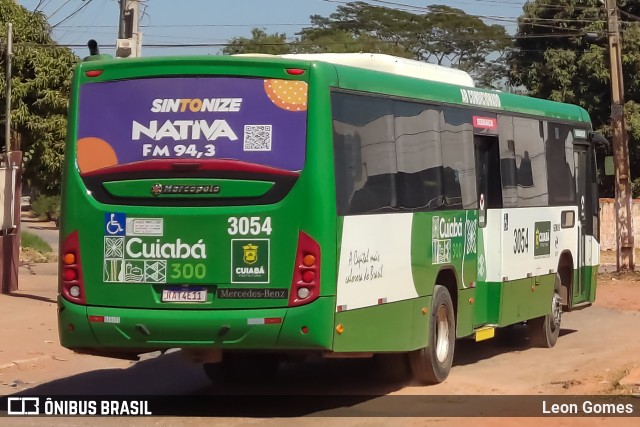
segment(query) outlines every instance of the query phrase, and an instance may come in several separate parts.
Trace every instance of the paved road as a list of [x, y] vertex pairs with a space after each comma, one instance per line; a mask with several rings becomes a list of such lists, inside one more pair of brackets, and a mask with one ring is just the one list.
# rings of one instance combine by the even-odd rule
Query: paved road
[[[372, 417], [386, 417], [384, 395], [453, 396], [457, 395], [590, 394], [612, 387], [630, 365], [635, 363], [640, 347], [636, 332], [640, 327], [640, 312], [631, 312], [596, 306], [586, 310], [566, 314], [563, 318], [563, 331], [556, 347], [552, 349], [531, 348], [526, 339], [517, 335], [509, 343], [493, 340], [479, 343], [463, 340], [457, 342], [455, 363], [450, 378], [438, 386], [424, 387], [414, 383], [388, 383], [380, 378], [371, 360], [319, 360], [309, 363], [289, 363], [284, 366], [276, 382], [263, 385], [221, 384], [209, 382], [198, 365], [191, 364], [178, 353], [165, 354], [135, 363], [76, 355], [35, 362], [28, 371], [4, 371], [2, 376], [8, 380], [14, 377], [35, 385], [25, 394], [90, 396], [95, 395], [141, 395], [204, 396], [232, 403], [224, 409], [224, 414], [233, 418], [225, 420], [225, 425], [235, 427], [254, 425], [274, 416], [284, 418], [331, 413]], [[235, 402], [228, 397], [235, 394], [266, 395], [272, 394], [291, 396], [310, 395], [316, 397], [296, 405], [286, 399], [267, 409], [244, 404], [242, 398]], [[169, 419], [153, 417], [138, 425], [170, 425]], [[359, 423], [352, 417], [347, 423], [350, 427], [383, 425], [379, 421]], [[186, 425], [201, 426], [210, 425], [211, 420], [192, 418]], [[393, 401], [411, 411], [412, 399]], [[47, 418], [49, 425], [67, 425], [61, 419]], [[414, 425], [406, 419], [398, 425], [409, 427]], [[120, 425], [114, 419], [112, 424], [102, 420], [101, 425]]]
[[21, 224], [22, 230], [28, 231], [40, 237], [51, 246], [53, 252], [57, 253], [59, 245], [59, 233], [54, 223], [47, 221], [43, 221], [29, 217], [23, 214], [21, 218]]
[[[478, 343], [460, 339], [456, 344], [456, 356], [450, 378], [438, 386], [424, 387], [414, 383], [389, 383], [379, 377], [375, 364], [370, 360], [318, 360], [307, 363], [289, 363], [284, 366], [276, 382], [265, 385], [211, 383], [198, 365], [192, 364], [176, 353], [148, 357], [138, 363], [76, 354], [59, 346], [56, 317], [56, 264], [36, 264], [31, 271], [20, 269], [20, 291], [12, 295], [0, 295], [0, 323], [11, 327], [0, 328], [0, 343], [11, 343], [0, 347], [0, 396], [22, 392], [44, 395], [132, 395], [205, 396], [214, 401], [227, 400], [234, 394], [315, 395], [303, 408], [285, 397], [267, 413], [239, 401], [224, 410], [229, 419], [154, 417], [137, 420], [132, 419], [92, 418], [90, 424], [97, 426], [148, 425], [156, 427], [162, 425], [252, 427], [259, 425], [300, 427], [305, 426], [375, 427], [385, 425], [420, 427], [429, 423], [410, 418], [392, 420], [381, 418], [295, 418], [300, 416], [337, 411], [365, 417], [385, 417], [385, 411], [381, 395], [449, 396], [455, 400], [455, 395], [556, 395], [616, 393], [618, 384], [628, 371], [638, 366], [640, 318], [640, 289], [634, 281], [615, 280], [600, 286], [596, 306], [564, 315], [562, 335], [553, 349], [532, 348], [517, 326], [510, 340], [491, 340]], [[0, 425], [25, 426], [87, 426], [87, 419], [51, 418], [11, 419], [11, 424], [0, 418]], [[581, 426], [600, 427], [614, 425], [598, 418], [568, 423], [554, 419], [553, 426]], [[458, 425], [473, 425], [477, 427], [499, 427], [505, 420], [459, 420]], [[637, 426], [637, 419], [616, 419], [616, 426]], [[407, 407], [408, 414], [415, 410], [414, 399], [394, 401]], [[538, 427], [539, 419], [534, 424], [518, 418], [519, 427]], [[449, 425], [440, 419], [437, 425]]]

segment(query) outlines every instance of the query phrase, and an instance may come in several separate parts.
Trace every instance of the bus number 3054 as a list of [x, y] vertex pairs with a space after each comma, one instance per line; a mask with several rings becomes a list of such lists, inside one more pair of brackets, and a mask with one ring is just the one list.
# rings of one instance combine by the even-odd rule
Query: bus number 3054
[[517, 254], [521, 253], [528, 252], [528, 228], [516, 228], [514, 231], [514, 253]]
[[229, 225], [228, 232], [229, 235], [257, 235], [264, 233], [269, 236], [272, 232], [271, 221], [271, 217], [267, 217], [263, 220], [259, 217], [230, 217], [228, 220]]

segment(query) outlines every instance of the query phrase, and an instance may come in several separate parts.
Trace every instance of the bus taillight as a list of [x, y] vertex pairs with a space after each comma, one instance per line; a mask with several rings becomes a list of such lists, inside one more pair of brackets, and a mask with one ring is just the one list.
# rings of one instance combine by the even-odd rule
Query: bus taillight
[[86, 304], [86, 299], [82, 277], [82, 272], [80, 260], [80, 256], [78, 232], [74, 231], [66, 237], [61, 246], [60, 279], [60, 287], [59, 292], [65, 299], [71, 302], [84, 305]]
[[320, 248], [317, 242], [305, 233], [301, 232], [299, 234], [293, 279], [289, 301], [289, 306], [297, 306], [309, 303], [318, 298], [320, 285]]
[[301, 75], [305, 73], [305, 69], [289, 68], [285, 70], [287, 71], [286, 72], [291, 75]]
[[103, 72], [103, 70], [90, 70], [85, 73], [87, 77], [96, 77], [100, 76]]

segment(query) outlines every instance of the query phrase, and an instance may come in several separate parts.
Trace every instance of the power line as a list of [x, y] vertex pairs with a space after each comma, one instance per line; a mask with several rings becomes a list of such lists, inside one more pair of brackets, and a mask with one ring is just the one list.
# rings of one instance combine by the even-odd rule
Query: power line
[[55, 28], [62, 23], [74, 16], [81, 11], [86, 7], [94, 1], [92, 0], [86, 0], [86, 1], [83, 5], [79, 6], [76, 10], [60, 21], [56, 24], [51, 27], [53, 29]]
[[[308, 22], [306, 23], [268, 23], [246, 24], [191, 24], [187, 23], [183, 24], [157, 24], [153, 25], [149, 24], [140, 26], [144, 28], [172, 28], [195, 27], [254, 27], [277, 26], [299, 26], [312, 25]], [[62, 26], [58, 28], [117, 28], [118, 24], [114, 24], [110, 25], [84, 25]]]
[[43, 6], [45, 2], [48, 2], [48, 0], [39, 0], [38, 4], [35, 6], [34, 11], [34, 12], [38, 12], [40, 7]]
[[[598, 19], [562, 18], [514, 18], [503, 16], [481, 15], [473, 15], [462, 12], [435, 12], [426, 7], [416, 6], [398, 2], [382, 0], [371, 0], [375, 2], [391, 5], [411, 7], [416, 10], [423, 11], [427, 14], [439, 13], [450, 14], [457, 16], [474, 17], [505, 23], [505, 22], [514, 24], [518, 23], [543, 28], [558, 28], [554, 25], [545, 24], [545, 22], [551, 23], [555, 22], [583, 24], [590, 23], [604, 23], [604, 20]], [[269, 26], [309, 26], [312, 24], [306, 23], [276, 23], [254, 24], [241, 24], [168, 24], [144, 25], [145, 28], [166, 28], [199, 27], [203, 28], [212, 27], [251, 27], [255, 28]], [[98, 26], [81, 25], [73, 27], [78, 28], [114, 28], [114, 25], [102, 25]], [[502, 4], [509, 4], [510, 2], [495, 0], [474, 0], [479, 2]], [[323, 0], [323, 1], [335, 3], [348, 4], [346, 1], [334, 0]], [[93, 0], [89, 0], [66, 19], [68, 19]], [[565, 6], [557, 5], [543, 5], [544, 7], [553, 8], [559, 8]], [[62, 21], [53, 27], [67, 28], [70, 26], [59, 26]], [[583, 9], [593, 9], [590, 7], [584, 6]]]
[[[145, 45], [145, 47], [156, 48], [187, 48], [210, 47], [219, 47], [236, 46], [236, 43], [222, 42], [205, 42], [203, 43], [158, 43]], [[555, 38], [572, 38], [584, 36], [584, 33], [550, 33], [546, 34], [516, 35], [506, 38], [513, 39]], [[281, 43], [274, 43], [254, 42], [248, 41], [245, 46], [267, 47], [270, 46], [291, 46], [312, 47], [317, 45], [313, 43], [292, 41]], [[324, 44], [325, 46], [338, 45], [347, 45], [351, 44], [358, 45], [369, 44], [373, 45], [380, 44], [397, 44], [397, 41], [373, 40], [366, 40], [364, 41], [356, 40], [344, 42], [336, 42]], [[21, 46], [34, 46], [55, 48], [59, 47], [74, 48], [81, 48], [87, 46], [84, 44], [43, 44], [24, 42], [15, 44]], [[429, 41], [439, 42], [446, 41], [458, 41], [476, 39], [475, 35], [469, 34], [464, 37], [444, 38], [433, 38]], [[102, 45], [102, 47], [109, 48], [116, 47], [113, 43], [106, 45]]]
[[[569, 18], [537, 18], [515, 17], [491, 15], [481, 15], [469, 14], [463, 11], [434, 11], [428, 7], [411, 5], [404, 3], [381, 0], [370, 0], [375, 2], [405, 7], [409, 7], [413, 9], [412, 14], [416, 11], [422, 12], [426, 15], [448, 15], [460, 17], [472, 17], [499, 22], [519, 23], [523, 19], [534, 19], [547, 21], [578, 22], [592, 22], [605, 23], [605, 19], [591, 19]], [[348, 5], [353, 2], [343, 0], [323, 0], [324, 2]], [[559, 5], [543, 5], [544, 7], [555, 8], [559, 10], [565, 10], [567, 6]], [[597, 8], [585, 6], [574, 7], [574, 9], [592, 10], [597, 11]], [[385, 6], [378, 6], [378, 7], [395, 10]], [[476, 0], [479, 1], [490, 1], [488, 0]], [[495, 0], [496, 4], [499, 1]]]
[[[48, 19], [52, 18], [55, 14], [65, 7], [71, 0], [67, 0], [53, 12], [48, 16]], [[35, 7], [37, 8], [40, 5], [40, 2], [39, 5]]]

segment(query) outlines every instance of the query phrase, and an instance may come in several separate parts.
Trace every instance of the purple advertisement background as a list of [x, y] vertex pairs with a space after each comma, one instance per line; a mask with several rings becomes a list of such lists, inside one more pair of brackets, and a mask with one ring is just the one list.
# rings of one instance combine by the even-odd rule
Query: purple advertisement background
[[[78, 140], [85, 138], [98, 138], [107, 142], [113, 149], [117, 158], [117, 164], [125, 164], [144, 160], [170, 158], [195, 159], [189, 155], [176, 156], [172, 148], [179, 144], [186, 145], [195, 144], [203, 153], [207, 144], [215, 144], [215, 156], [200, 159], [234, 159], [292, 171], [302, 171], [305, 158], [306, 132], [306, 111], [288, 111], [275, 105], [265, 91], [263, 79], [214, 77], [176, 77], [172, 78], [154, 78], [84, 84], [80, 90], [78, 129]], [[225, 120], [238, 138], [235, 142], [224, 136], [210, 142], [201, 133], [200, 138], [177, 141], [167, 136], [157, 141], [143, 134], [139, 140], [132, 140], [132, 128], [134, 120], [148, 128], [152, 120], [157, 120], [159, 130], [167, 120], [205, 120], [210, 124], [215, 120]], [[153, 101], [157, 99], [186, 99], [232, 98], [243, 98], [239, 112], [193, 112], [188, 108], [183, 112], [151, 112]], [[271, 151], [243, 151], [244, 125], [272, 125]], [[170, 147], [171, 157], [152, 157], [143, 155], [143, 147], [145, 143]]]

